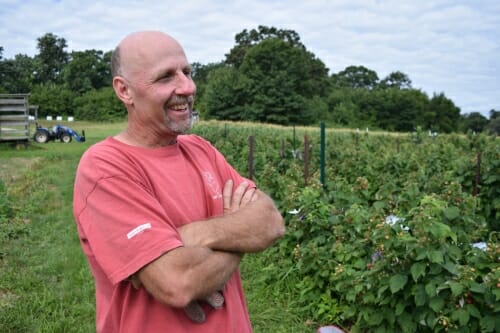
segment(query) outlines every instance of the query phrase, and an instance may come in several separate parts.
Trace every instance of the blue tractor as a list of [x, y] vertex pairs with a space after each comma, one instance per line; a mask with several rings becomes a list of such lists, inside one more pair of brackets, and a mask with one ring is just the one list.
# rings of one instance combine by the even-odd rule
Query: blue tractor
[[82, 135], [80, 135], [74, 130], [69, 127], [57, 124], [50, 129], [42, 127], [37, 124], [36, 126], [36, 130], [33, 137], [34, 141], [41, 143], [46, 143], [53, 140], [59, 140], [64, 143], [70, 143], [74, 137], [77, 142], [85, 142], [85, 133], [82, 129]]

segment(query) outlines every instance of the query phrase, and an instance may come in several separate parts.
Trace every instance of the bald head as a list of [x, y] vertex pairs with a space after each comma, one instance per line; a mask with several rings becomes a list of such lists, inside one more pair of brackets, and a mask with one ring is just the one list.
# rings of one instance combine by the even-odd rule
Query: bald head
[[171, 36], [160, 31], [141, 31], [132, 33], [125, 37], [118, 45], [113, 52], [111, 62], [111, 71], [112, 77], [118, 76], [126, 76], [136, 71], [142, 66], [151, 62], [154, 57], [158, 52], [168, 50], [168, 53], [176, 54], [180, 53], [185, 54], [180, 44]]

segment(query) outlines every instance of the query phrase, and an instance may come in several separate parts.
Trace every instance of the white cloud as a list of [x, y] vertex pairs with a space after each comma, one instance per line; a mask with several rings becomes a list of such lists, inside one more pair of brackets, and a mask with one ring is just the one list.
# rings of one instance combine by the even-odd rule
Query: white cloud
[[250, 30], [262, 25], [297, 31], [305, 46], [325, 63], [331, 72], [337, 72], [350, 65], [362, 65], [377, 72], [381, 78], [398, 69], [410, 76], [414, 86], [430, 94], [444, 92], [463, 112], [480, 111], [487, 116], [490, 109], [500, 110], [500, 46], [500, 3], [496, 0], [433, 0], [411, 1], [383, 0], [312, 0], [308, 1], [260, 0], [249, 1], [196, 0], [192, 1], [112, 0], [85, 2], [74, 0], [44, 0], [34, 1], [0, 0], [0, 45], [4, 47], [4, 58], [10, 58], [20, 53], [32, 56], [37, 53], [36, 39], [49, 32], [66, 39], [69, 51], [92, 49], [110, 51], [128, 33], [139, 30], [156, 29], [168, 32], [182, 43], [190, 60], [205, 63], [221, 61], [234, 45], [234, 36], [244, 29]]

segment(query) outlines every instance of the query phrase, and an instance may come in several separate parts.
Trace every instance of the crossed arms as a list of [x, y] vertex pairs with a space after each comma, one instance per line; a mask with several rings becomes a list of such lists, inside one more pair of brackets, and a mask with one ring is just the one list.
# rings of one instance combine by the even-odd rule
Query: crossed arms
[[261, 191], [253, 188], [249, 188], [246, 182], [242, 183], [233, 191], [232, 181], [228, 181], [223, 189], [224, 214], [207, 220], [192, 222], [178, 229], [182, 239], [184, 246], [172, 250], [164, 254], [138, 271], [132, 278], [134, 285], [142, 285], [160, 302], [176, 307], [184, 307], [194, 300], [201, 299], [222, 288], [227, 281], [238, 267], [244, 253], [259, 252], [271, 246], [276, 240], [284, 235], [285, 230], [282, 217], [276, 208], [271, 198]]

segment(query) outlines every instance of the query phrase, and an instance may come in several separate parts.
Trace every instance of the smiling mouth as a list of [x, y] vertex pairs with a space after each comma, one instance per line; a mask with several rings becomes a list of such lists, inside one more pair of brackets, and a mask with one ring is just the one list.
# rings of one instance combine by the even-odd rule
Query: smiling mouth
[[183, 96], [175, 95], [173, 96], [172, 96], [167, 105], [167, 108], [174, 111], [179, 112], [181, 112], [190, 111], [192, 107], [194, 98], [192, 97], [194, 96]]
[[169, 106], [169, 108], [175, 111], [184, 111], [188, 109], [189, 108], [189, 104], [187, 103], [183, 103], [185, 104], [178, 104]]

